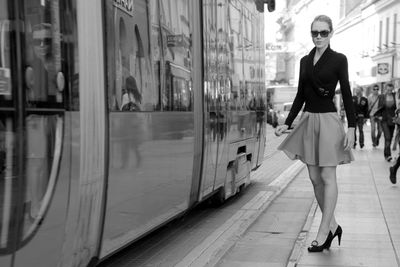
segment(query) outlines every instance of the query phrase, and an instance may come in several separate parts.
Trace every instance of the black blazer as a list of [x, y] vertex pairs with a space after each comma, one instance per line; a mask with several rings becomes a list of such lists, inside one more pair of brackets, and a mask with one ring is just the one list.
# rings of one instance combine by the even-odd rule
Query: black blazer
[[337, 112], [333, 99], [339, 81], [343, 101], [346, 112], [349, 127], [355, 127], [355, 115], [348, 76], [348, 64], [346, 56], [340, 53], [335, 52], [329, 46], [314, 66], [313, 59], [316, 51], [316, 47], [307, 55], [302, 58], [300, 62], [300, 73], [299, 77], [298, 90], [290, 112], [285, 122], [289, 127], [305, 103], [304, 111], [315, 113]]
[[353, 103], [355, 111], [355, 114], [357, 118], [362, 117], [367, 118], [368, 116], [368, 99], [365, 97], [361, 96], [360, 102], [358, 102], [358, 98], [357, 96], [353, 96]]

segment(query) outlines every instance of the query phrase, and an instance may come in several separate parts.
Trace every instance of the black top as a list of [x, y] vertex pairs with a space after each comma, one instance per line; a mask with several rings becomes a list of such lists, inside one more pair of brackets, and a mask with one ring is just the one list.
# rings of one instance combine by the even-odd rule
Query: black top
[[357, 118], [367, 118], [368, 116], [368, 100], [366, 97], [362, 96], [360, 96], [360, 98], [357, 96], [353, 96], [353, 101], [355, 112], [356, 119]]
[[392, 125], [394, 124], [393, 119], [394, 116], [395, 118], [396, 108], [396, 101], [395, 94], [391, 92], [391, 97], [394, 101], [391, 103], [387, 103], [386, 98], [387, 100], [387, 96], [386, 94], [382, 94], [378, 96], [378, 109], [374, 116], [382, 116], [382, 121], [387, 123], [388, 125]]
[[355, 127], [355, 115], [348, 76], [348, 65], [346, 56], [340, 53], [334, 52], [329, 45], [316, 64], [312, 64], [316, 49], [315, 47], [310, 53], [302, 58], [300, 62], [300, 73], [299, 77], [298, 90], [291, 109], [285, 123], [290, 127], [293, 121], [299, 112], [305, 102], [304, 111], [315, 113], [337, 112], [333, 99], [335, 95], [336, 86], [339, 80], [341, 93], [348, 122], [348, 127]]

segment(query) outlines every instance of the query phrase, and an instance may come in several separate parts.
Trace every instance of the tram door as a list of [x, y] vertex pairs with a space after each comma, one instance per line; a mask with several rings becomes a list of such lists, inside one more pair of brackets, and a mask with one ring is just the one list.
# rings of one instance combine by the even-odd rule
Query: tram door
[[66, 71], [62, 67], [63, 52], [61, 45], [60, 9], [59, 1], [39, 0], [0, 0], [0, 200], [0, 266], [55, 266], [61, 250], [66, 212], [67, 194], [67, 187], [63, 188], [62, 193], [55, 195], [59, 171], [64, 123], [65, 99], [64, 92]]
[[220, 185], [224, 183], [227, 169], [226, 132], [227, 134], [227, 110], [226, 93], [228, 84], [225, 65], [227, 62], [226, 50], [224, 44], [226, 33], [226, 25], [223, 21], [227, 18], [224, 15], [226, 7], [223, 0], [207, 0], [203, 2], [203, 13], [204, 63], [204, 71], [205, 117], [205, 146], [202, 191], [202, 196], [209, 194]]

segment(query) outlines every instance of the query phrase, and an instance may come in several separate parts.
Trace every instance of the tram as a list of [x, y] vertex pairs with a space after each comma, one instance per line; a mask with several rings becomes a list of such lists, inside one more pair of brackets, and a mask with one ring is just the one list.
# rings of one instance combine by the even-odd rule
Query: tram
[[273, 0], [84, 0], [0, 0], [0, 266], [92, 266], [207, 199], [222, 201], [237, 193], [250, 183], [250, 172], [262, 163], [265, 144], [265, 107], [263, 17], [264, 1], [270, 11], [274, 8]]

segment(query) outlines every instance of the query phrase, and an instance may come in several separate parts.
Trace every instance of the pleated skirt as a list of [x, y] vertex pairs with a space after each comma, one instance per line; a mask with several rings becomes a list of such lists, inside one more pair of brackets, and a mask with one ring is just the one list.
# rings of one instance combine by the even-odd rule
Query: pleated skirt
[[282, 150], [291, 159], [298, 159], [306, 164], [324, 167], [327, 166], [336, 166], [340, 164], [344, 164], [349, 163], [354, 160], [351, 150], [345, 151], [344, 148], [345, 133], [343, 125], [336, 112], [324, 113], [316, 113], [304, 112], [298, 124], [297, 125], [278, 147], [278, 150]]

